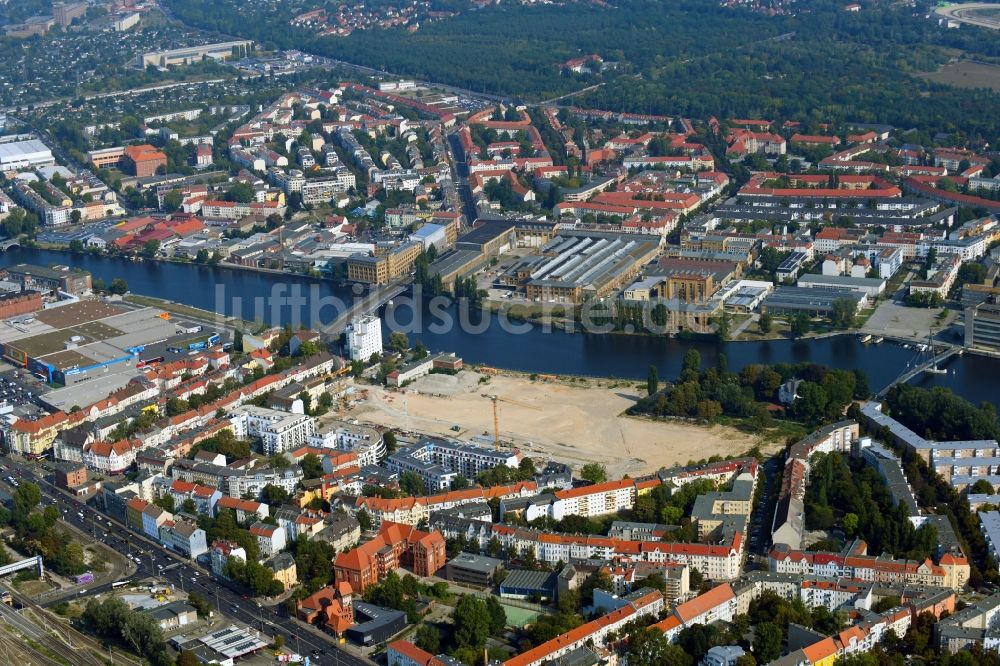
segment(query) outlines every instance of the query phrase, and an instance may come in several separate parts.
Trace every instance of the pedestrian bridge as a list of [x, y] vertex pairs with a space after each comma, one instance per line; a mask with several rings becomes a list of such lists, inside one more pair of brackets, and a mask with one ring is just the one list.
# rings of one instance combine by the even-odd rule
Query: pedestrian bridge
[[955, 355], [960, 355], [963, 351], [963, 347], [953, 346], [942, 353], [937, 355], [932, 352], [932, 358], [922, 362], [917, 365], [906, 370], [898, 377], [883, 389], [876, 394], [876, 398], [883, 397], [894, 385], [907, 383], [912, 379], [922, 373], [930, 371], [935, 372], [944, 372], [936, 369], [938, 365]]
[[41, 556], [35, 556], [23, 560], [2, 566], [0, 566], [0, 576], [5, 576], [18, 571], [34, 567], [37, 568], [39, 578], [44, 574], [43, 564]]

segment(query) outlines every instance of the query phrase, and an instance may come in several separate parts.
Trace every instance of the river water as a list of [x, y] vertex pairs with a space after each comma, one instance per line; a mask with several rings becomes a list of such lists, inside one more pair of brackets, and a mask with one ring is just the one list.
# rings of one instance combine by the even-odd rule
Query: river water
[[[413, 307], [405, 297], [383, 309], [386, 338], [393, 329], [406, 331], [412, 341], [420, 340], [431, 350], [453, 351], [468, 362], [529, 372], [644, 379], [651, 364], [656, 365], [661, 379], [676, 378], [686, 350], [698, 349], [705, 365], [715, 365], [724, 353], [730, 369], [736, 371], [749, 364], [809, 361], [845, 369], [861, 368], [868, 376], [873, 391], [883, 388], [915, 360], [915, 351], [890, 343], [863, 345], [854, 334], [799, 341], [728, 342], [686, 341], [660, 336], [570, 333], [499, 321], [497, 317], [470, 313], [464, 325], [441, 325], [441, 318], [462, 319], [456, 307], [436, 310], [427, 305]], [[356, 296], [350, 289], [299, 276], [196, 265], [150, 262], [132, 262], [112, 257], [30, 249], [14, 249], [0, 254], [0, 267], [24, 262], [40, 265], [67, 264], [81, 267], [108, 283], [117, 276], [126, 280], [132, 292], [174, 301], [251, 320], [260, 319], [273, 324], [306, 324], [332, 321], [337, 310]], [[947, 361], [948, 374], [919, 376], [913, 383], [922, 386], [945, 386], [973, 402], [1000, 402], [1000, 359], [966, 355]], [[304, 307], [275, 297], [281, 295], [303, 295]], [[319, 309], [316, 303], [333, 300]]]

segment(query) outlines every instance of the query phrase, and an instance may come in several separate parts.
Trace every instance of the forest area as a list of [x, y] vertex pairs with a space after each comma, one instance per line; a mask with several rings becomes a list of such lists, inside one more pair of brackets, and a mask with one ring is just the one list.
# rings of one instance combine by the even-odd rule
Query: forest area
[[[934, 83], [920, 75], [935, 70], [957, 52], [986, 61], [1000, 58], [1000, 42], [989, 30], [965, 26], [960, 30], [944, 30], [926, 16], [929, 7], [870, 5], [861, 13], [844, 12], [842, 3], [822, 0], [797, 15], [770, 17], [755, 12], [726, 8], [708, 0], [677, 4], [633, 0], [610, 7], [582, 6], [500, 6], [462, 13], [450, 19], [424, 25], [417, 32], [364, 30], [343, 38], [318, 38], [290, 27], [291, 11], [281, 4], [266, 10], [249, 9], [230, 0], [210, 4], [194, 0], [167, 0], [168, 7], [191, 25], [256, 39], [266, 47], [296, 48], [405, 75], [464, 87], [479, 92], [517, 96], [533, 102], [597, 83], [605, 84], [575, 101], [588, 106], [641, 113], [678, 114], [693, 117], [766, 117], [777, 120], [880, 122], [995, 141], [1000, 135], [1000, 117], [982, 111], [997, 106], [1000, 96], [992, 91], [960, 89]], [[585, 53], [596, 53], [618, 66], [605, 74], [579, 75], [561, 69], [562, 62]]]
[[916, 530], [909, 520], [905, 507], [899, 504], [894, 505], [889, 489], [875, 470], [858, 459], [848, 460], [841, 453], [818, 454], [813, 458], [805, 502], [807, 528], [813, 530], [827, 530], [838, 526], [848, 538], [860, 538], [868, 543], [870, 554], [890, 553], [894, 556], [921, 561], [934, 554], [937, 544], [936, 528], [927, 524]]

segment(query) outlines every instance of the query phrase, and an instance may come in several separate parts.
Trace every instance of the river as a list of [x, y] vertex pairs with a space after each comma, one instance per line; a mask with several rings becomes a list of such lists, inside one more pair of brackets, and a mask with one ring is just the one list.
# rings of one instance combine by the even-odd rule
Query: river
[[[676, 378], [686, 350], [698, 349], [705, 365], [713, 365], [724, 352], [730, 369], [737, 371], [748, 364], [809, 361], [845, 369], [861, 368], [868, 376], [873, 391], [883, 388], [914, 360], [915, 352], [892, 343], [864, 346], [854, 334], [798, 341], [730, 342], [686, 341], [660, 336], [567, 333], [500, 321], [497, 317], [473, 314], [466, 325], [440, 325], [441, 317], [460, 319], [455, 307], [434, 311], [427, 306], [413, 308], [405, 297], [383, 309], [386, 338], [392, 330], [402, 330], [431, 349], [453, 351], [468, 362], [529, 372], [644, 379], [651, 364], [656, 364], [660, 378]], [[271, 323], [297, 325], [332, 321], [339, 306], [330, 303], [318, 311], [315, 302], [325, 299], [351, 300], [352, 290], [304, 277], [207, 266], [152, 262], [132, 262], [117, 258], [24, 248], [0, 253], [0, 267], [25, 262], [39, 265], [68, 264], [84, 268], [107, 283], [117, 276], [126, 280], [131, 291], [248, 319], [263, 319]], [[946, 386], [972, 402], [1000, 402], [1000, 359], [969, 355], [948, 360], [946, 375], [925, 375], [914, 380], [917, 386]], [[305, 307], [259, 307], [268, 296], [280, 293], [312, 296]]]

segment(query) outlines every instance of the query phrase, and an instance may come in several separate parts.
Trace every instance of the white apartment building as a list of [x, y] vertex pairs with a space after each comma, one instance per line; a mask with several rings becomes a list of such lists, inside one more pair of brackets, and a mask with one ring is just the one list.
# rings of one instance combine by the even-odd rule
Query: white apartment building
[[267, 468], [249, 471], [242, 475], [236, 475], [228, 477], [228, 496], [237, 498], [250, 497], [257, 498], [265, 486], [272, 485], [282, 488], [292, 496], [303, 477], [302, 468], [297, 465], [282, 469]]
[[381, 354], [383, 349], [382, 342], [382, 330], [380, 317], [373, 315], [368, 315], [352, 320], [347, 329], [347, 344], [349, 359], [366, 361], [374, 354]]
[[205, 531], [192, 522], [178, 519], [167, 521], [159, 527], [159, 540], [165, 547], [170, 548], [194, 560], [202, 554], [208, 552]]
[[384, 441], [381, 433], [373, 428], [344, 422], [337, 422], [329, 425], [326, 430], [314, 433], [308, 441], [310, 447], [333, 449], [340, 451], [354, 452], [357, 456], [358, 460], [357, 464], [361, 467], [378, 464], [385, 456], [386, 452]]
[[472, 480], [480, 473], [499, 466], [517, 467], [520, 461], [520, 453], [516, 450], [501, 450], [489, 447], [466, 443], [458, 443], [439, 440], [428, 440], [427, 453], [429, 461], [439, 464]]
[[137, 440], [121, 440], [113, 443], [100, 441], [84, 445], [82, 455], [82, 461], [87, 468], [106, 474], [121, 474], [135, 462], [136, 455], [141, 448], [141, 442]]
[[231, 418], [239, 438], [259, 438], [262, 443], [262, 451], [267, 455], [289, 451], [306, 444], [315, 431], [315, 423], [312, 417], [302, 414], [296, 414], [250, 405], [245, 405], [238, 407]]
[[286, 532], [280, 526], [262, 522], [255, 522], [249, 529], [250, 533], [256, 538], [259, 546], [261, 560], [269, 558], [284, 549], [286, 542]]
[[526, 510], [525, 519], [530, 521], [540, 517], [548, 517], [554, 520], [560, 520], [569, 515], [577, 515], [585, 517], [613, 513], [634, 507], [637, 492], [634, 482], [628, 478], [584, 487], [558, 491], [553, 494], [551, 501], [532, 504]]

